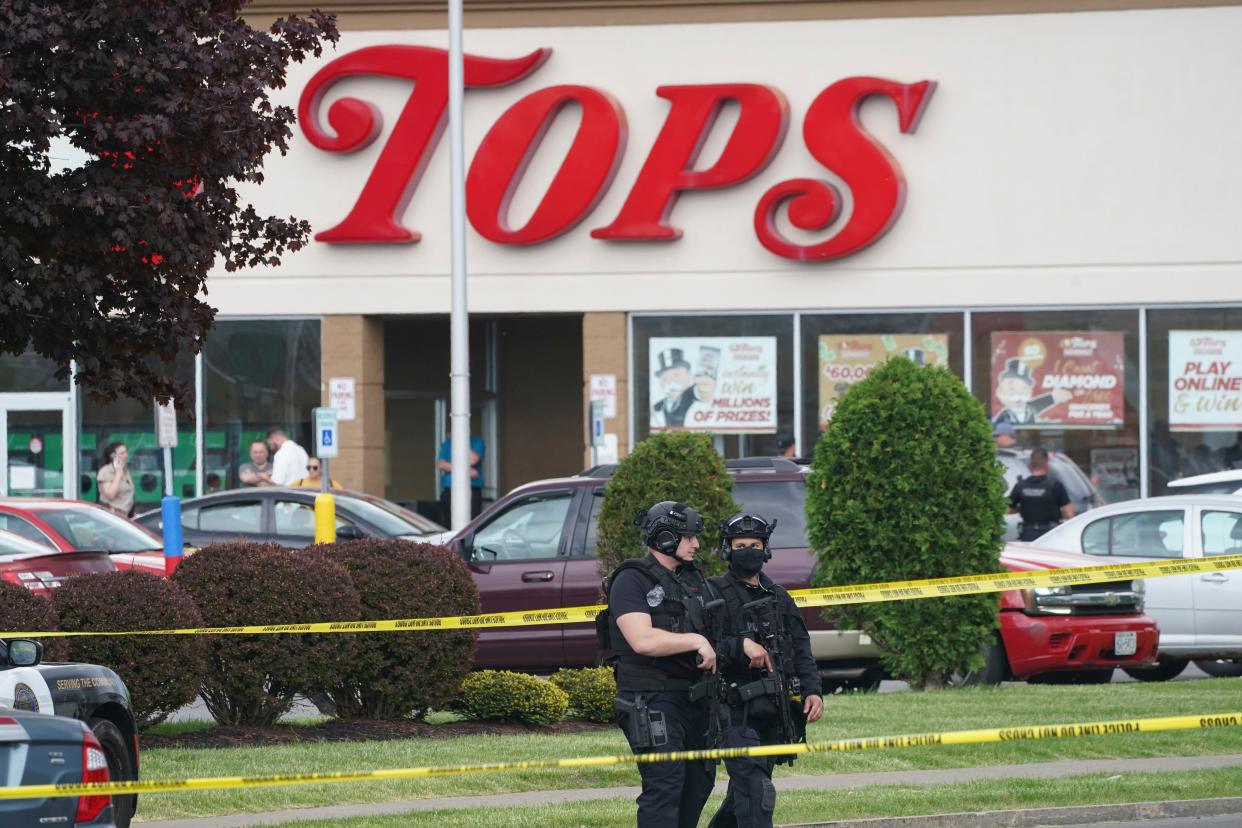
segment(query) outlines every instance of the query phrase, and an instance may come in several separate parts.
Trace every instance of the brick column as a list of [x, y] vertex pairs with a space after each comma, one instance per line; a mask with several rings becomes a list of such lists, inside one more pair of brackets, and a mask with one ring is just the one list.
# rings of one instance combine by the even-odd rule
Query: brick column
[[356, 393], [356, 419], [340, 422], [340, 448], [338, 457], [330, 461], [331, 475], [345, 487], [381, 496], [385, 494], [384, 322], [381, 318], [356, 315], [332, 315], [322, 317], [322, 404], [328, 405], [328, 383], [331, 378], [354, 377]]
[[[617, 378], [617, 417], [605, 420], [605, 431], [617, 434], [620, 456], [624, 457], [628, 452], [630, 422], [629, 421], [628, 333], [627, 314], [623, 312], [591, 312], [583, 315], [583, 411], [589, 410], [589, 383], [591, 374], [615, 374]], [[584, 426], [585, 449], [584, 466], [589, 466], [591, 459], [589, 425], [588, 421]]]

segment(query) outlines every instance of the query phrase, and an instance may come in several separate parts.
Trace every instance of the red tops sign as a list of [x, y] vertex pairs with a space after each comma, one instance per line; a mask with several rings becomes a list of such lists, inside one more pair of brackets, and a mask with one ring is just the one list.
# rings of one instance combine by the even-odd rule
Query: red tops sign
[[[605, 91], [586, 86], [556, 85], [528, 94], [505, 111], [486, 134], [468, 168], [467, 216], [478, 233], [498, 244], [527, 245], [548, 241], [571, 230], [591, 213], [612, 183], [625, 149], [628, 128], [621, 104]], [[905, 200], [905, 180], [896, 159], [860, 125], [860, 104], [872, 95], [886, 96], [896, 104], [901, 132], [913, 133], [936, 85], [931, 80], [908, 84], [870, 77], [852, 77], [831, 84], [816, 97], [806, 113], [802, 137], [813, 158], [849, 185], [854, 210], [839, 228], [843, 198], [833, 182], [814, 178], [795, 178], [772, 185], [759, 200], [753, 215], [759, 243], [781, 257], [805, 261], [837, 259], [875, 243], [897, 220]], [[328, 107], [327, 120], [335, 135], [321, 130], [321, 100], [337, 80], [361, 74], [414, 80], [414, 87], [358, 199], [344, 220], [315, 237], [327, 243], [413, 243], [421, 236], [398, 222], [446, 125], [448, 82], [446, 51], [427, 47], [392, 45], [363, 48], [328, 63], [308, 83], [299, 102], [299, 124], [314, 147], [330, 152], [354, 153], [375, 142], [383, 119], [375, 105], [348, 96]], [[683, 233], [669, 221], [681, 192], [729, 187], [759, 175], [782, 148], [789, 124], [788, 102], [779, 90], [765, 85], [732, 83], [657, 87], [656, 94], [670, 102], [667, 118], [616, 218], [590, 232], [594, 238], [621, 241], [673, 240]], [[570, 102], [581, 106], [582, 120], [569, 151], [529, 221], [516, 229], [507, 221], [510, 200], [550, 125]], [[551, 55], [550, 48], [513, 60], [465, 56], [466, 88], [505, 86], [533, 74]], [[693, 168], [725, 104], [737, 104], [740, 115], [717, 162], [704, 171]], [[783, 209], [792, 225], [806, 231], [836, 231], [824, 242], [802, 246], [782, 236], [775, 220]]]

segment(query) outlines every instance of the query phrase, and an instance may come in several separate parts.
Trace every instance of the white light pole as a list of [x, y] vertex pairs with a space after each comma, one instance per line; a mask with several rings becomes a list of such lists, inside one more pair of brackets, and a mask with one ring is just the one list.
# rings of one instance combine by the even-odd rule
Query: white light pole
[[466, 282], [466, 251], [463, 104], [464, 93], [463, 22], [463, 0], [448, 0], [449, 52], [448, 58], [449, 102], [451, 249], [451, 402], [450, 433], [452, 449], [451, 528], [459, 531], [469, 522], [471, 514], [470, 437], [469, 336]]

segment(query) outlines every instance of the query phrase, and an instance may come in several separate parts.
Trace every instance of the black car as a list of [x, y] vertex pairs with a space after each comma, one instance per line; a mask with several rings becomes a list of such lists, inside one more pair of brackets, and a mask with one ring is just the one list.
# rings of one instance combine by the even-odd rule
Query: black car
[[[8, 751], [9, 761], [24, 760], [25, 767], [8, 767], [8, 779], [19, 779], [22, 785], [69, 782], [137, 780], [139, 763], [137, 737], [127, 688], [115, 672], [100, 665], [76, 663], [41, 663], [43, 649], [37, 642], [21, 639], [0, 640], [0, 771], [5, 769], [6, 742], [24, 742], [39, 749], [26, 752]], [[110, 797], [59, 798], [39, 800], [0, 800], [0, 826], [68, 825], [128, 828], [136, 808], [136, 795]], [[54, 753], [59, 754], [59, 762], [37, 761]]]
[[[275, 543], [289, 547], [304, 547], [313, 544], [315, 535], [314, 504], [318, 491], [313, 489], [272, 487], [252, 487], [215, 493], [184, 501], [182, 505], [183, 542], [194, 547], [234, 540]], [[437, 523], [384, 499], [358, 492], [337, 489], [331, 492], [335, 499], [337, 540], [348, 540], [366, 537], [420, 539], [439, 535], [447, 531]], [[157, 534], [162, 532], [162, 514], [157, 510], [136, 517], [136, 521]]]

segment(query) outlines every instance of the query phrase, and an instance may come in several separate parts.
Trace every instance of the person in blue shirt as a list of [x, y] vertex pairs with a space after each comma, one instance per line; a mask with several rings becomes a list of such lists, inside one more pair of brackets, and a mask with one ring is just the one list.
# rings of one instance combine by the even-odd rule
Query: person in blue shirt
[[[469, 457], [471, 484], [471, 518], [476, 517], [482, 512], [482, 490], [484, 483], [482, 471], [482, 460], [485, 454], [485, 442], [481, 437], [471, 436]], [[452, 447], [452, 439], [446, 439], [441, 444], [438, 454], [437, 467], [440, 472], [440, 502], [442, 521], [447, 527], [451, 523]]]

